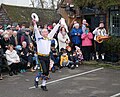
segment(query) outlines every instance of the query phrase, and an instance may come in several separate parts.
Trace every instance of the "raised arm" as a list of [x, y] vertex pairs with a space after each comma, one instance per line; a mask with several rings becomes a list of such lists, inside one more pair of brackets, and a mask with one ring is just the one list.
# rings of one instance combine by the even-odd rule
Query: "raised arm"
[[94, 35], [97, 35], [98, 28], [96, 28], [93, 32]]
[[39, 31], [37, 27], [36, 21], [33, 21], [34, 25], [34, 30], [36, 41], [38, 41], [38, 37], [39, 38], [43, 37], [41, 36]]
[[49, 38], [52, 39], [57, 31], [60, 25], [59, 22], [48, 35]]

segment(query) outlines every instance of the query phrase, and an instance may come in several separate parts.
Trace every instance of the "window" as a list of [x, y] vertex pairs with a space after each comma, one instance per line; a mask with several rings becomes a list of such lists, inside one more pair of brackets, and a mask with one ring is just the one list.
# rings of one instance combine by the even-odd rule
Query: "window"
[[[120, 36], [120, 12], [119, 7], [115, 7], [113, 8], [115, 9], [111, 8], [110, 13], [110, 31], [111, 35], [118, 36]], [[118, 9], [117, 10], [117, 8], [118, 8]]]

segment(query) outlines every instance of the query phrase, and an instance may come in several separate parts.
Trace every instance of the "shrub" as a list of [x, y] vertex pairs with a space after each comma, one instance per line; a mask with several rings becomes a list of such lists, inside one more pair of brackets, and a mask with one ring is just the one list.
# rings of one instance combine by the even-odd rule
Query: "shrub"
[[108, 53], [115, 53], [120, 55], [120, 37], [118, 37], [112, 36], [110, 39], [104, 42], [105, 52]]

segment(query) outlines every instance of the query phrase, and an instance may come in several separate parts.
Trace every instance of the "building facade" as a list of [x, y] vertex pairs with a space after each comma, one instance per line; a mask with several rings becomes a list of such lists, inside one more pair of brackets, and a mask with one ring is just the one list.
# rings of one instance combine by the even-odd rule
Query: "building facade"
[[38, 24], [40, 25], [49, 24], [47, 23], [52, 24], [53, 22], [57, 22], [59, 21], [61, 17], [56, 11], [57, 10], [48, 9], [36, 8], [28, 7], [14, 6], [2, 4], [0, 8], [0, 25], [9, 24], [17, 23], [22, 24], [22, 23], [26, 24], [30, 24], [32, 19], [31, 20], [31, 15], [32, 13], [36, 13], [38, 15], [39, 19], [39, 20]]
[[112, 35], [119, 36], [120, 36], [120, 6], [114, 6], [110, 8], [109, 11], [109, 31], [110, 31]]
[[120, 5], [116, 5], [109, 7], [110, 8], [105, 11], [100, 9], [95, 6], [80, 8], [74, 8], [74, 5], [72, 5], [72, 0], [64, 0], [63, 4], [61, 6], [58, 11], [59, 11], [59, 12], [66, 20], [68, 24], [69, 25], [70, 25], [72, 21], [76, 18], [77, 18], [77, 22], [78, 20], [81, 25], [82, 19], [86, 19], [89, 24], [91, 28], [91, 32], [92, 31], [99, 25], [100, 21], [103, 21], [105, 23], [105, 27], [106, 27], [108, 33], [115, 36], [120, 36]]

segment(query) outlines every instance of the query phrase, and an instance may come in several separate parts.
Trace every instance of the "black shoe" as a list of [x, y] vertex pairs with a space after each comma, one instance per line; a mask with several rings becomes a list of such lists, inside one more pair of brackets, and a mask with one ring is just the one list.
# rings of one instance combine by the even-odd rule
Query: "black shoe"
[[44, 91], [48, 91], [47, 87], [45, 86], [41, 86], [41, 89]]
[[8, 73], [10, 74], [8, 75], [13, 76], [13, 73], [11, 72]]
[[73, 65], [72, 64], [71, 69], [75, 69], [75, 65]]
[[35, 81], [34, 85], [37, 89], [38, 87], [38, 81]]
[[16, 76], [18, 74], [17, 71], [13, 71], [13, 72]]

